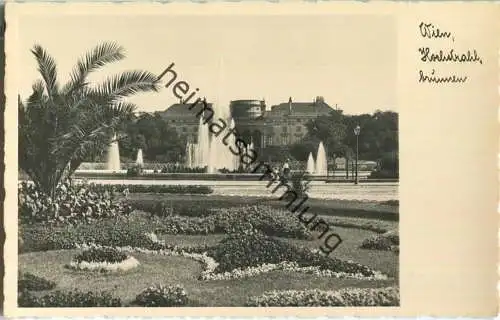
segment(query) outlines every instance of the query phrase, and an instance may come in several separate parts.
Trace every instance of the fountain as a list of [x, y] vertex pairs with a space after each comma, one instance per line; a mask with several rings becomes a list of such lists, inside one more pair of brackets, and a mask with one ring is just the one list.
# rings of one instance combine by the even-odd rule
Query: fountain
[[115, 171], [120, 171], [120, 160], [119, 147], [117, 139], [116, 134], [115, 134], [108, 149], [107, 158], [107, 170]]
[[187, 142], [186, 147], [186, 159], [185, 163], [186, 167], [191, 168], [195, 168], [196, 166], [196, 162], [195, 164], [196, 158], [195, 160], [196, 150], [196, 144], [189, 142]]
[[137, 165], [141, 167], [143, 167], [144, 163], [143, 158], [143, 153], [142, 149], [139, 149], [137, 154], [136, 165]]
[[317, 153], [316, 158], [315, 175], [324, 176], [328, 175], [327, 174], [327, 159], [325, 150], [324, 146], [322, 142], [320, 142]]
[[315, 172], [315, 162], [312, 153], [310, 152], [308, 157], [307, 164], [307, 169], [306, 169], [309, 174], [314, 174]]
[[[230, 161], [230, 170], [236, 170], [239, 168], [240, 160], [240, 156], [236, 155], [231, 152]], [[236, 146], [236, 138], [234, 135], [230, 135], [229, 139], [228, 146], [230, 146], [234, 149]], [[230, 129], [236, 128], [235, 127], [235, 123], [234, 119], [231, 118], [230, 125]]]
[[198, 143], [186, 143], [186, 166], [191, 168], [200, 167], [207, 167], [207, 173], [216, 173], [218, 170], [225, 169], [232, 171], [238, 168], [240, 160], [239, 156], [234, 155], [229, 148], [235, 148], [235, 143], [236, 137], [232, 134], [228, 136], [224, 143], [224, 138], [229, 130], [235, 127], [235, 123], [229, 114], [229, 110], [221, 109], [214, 111], [214, 115], [213, 119], [221, 119], [223, 120], [230, 125], [220, 132], [218, 136], [213, 135], [210, 130], [210, 124], [203, 122], [204, 117], [200, 117], [198, 129]]
[[204, 117], [202, 115], [199, 122], [198, 137], [198, 142], [196, 146], [196, 156], [195, 167], [204, 167], [209, 165], [210, 151], [210, 134], [209, 130], [208, 125], [204, 124], [203, 121]]

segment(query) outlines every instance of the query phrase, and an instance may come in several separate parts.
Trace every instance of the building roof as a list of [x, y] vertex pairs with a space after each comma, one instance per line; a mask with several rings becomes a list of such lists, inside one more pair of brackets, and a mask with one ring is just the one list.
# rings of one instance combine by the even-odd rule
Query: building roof
[[[202, 108], [202, 104], [201, 102], [194, 108], [188, 109], [190, 108], [192, 104], [186, 103], [188, 104], [182, 103], [173, 104], [164, 111], [161, 112], [161, 113], [163, 117], [167, 117], [172, 116], [176, 118], [183, 117], [187, 118], [188, 117], [195, 117], [197, 113]], [[207, 105], [211, 108], [213, 107], [213, 103], [207, 103]]]
[[[323, 99], [316, 99], [316, 101], [306, 102], [291, 102], [291, 115], [304, 115], [311, 114], [309, 115], [327, 114], [334, 110], [334, 109], [327, 104]], [[189, 108], [191, 104], [178, 103], [172, 105], [162, 112], [162, 116], [167, 117], [172, 116], [176, 118], [183, 118], [192, 117], [202, 108], [202, 104], [200, 101], [199, 106], [190, 110]], [[262, 117], [266, 117], [281, 116], [286, 114], [290, 114], [290, 101], [271, 106], [271, 110], [264, 110]], [[213, 103], [208, 103], [208, 107], [213, 107]], [[256, 100], [244, 100], [247, 101], [258, 101]]]
[[[316, 101], [312, 102], [291, 102], [291, 114], [322, 114], [332, 112], [333, 108], [323, 101]], [[281, 114], [290, 112], [290, 102], [285, 102], [287, 103], [283, 103], [276, 105], [272, 106], [270, 111], [268, 111], [268, 115], [275, 114]]]

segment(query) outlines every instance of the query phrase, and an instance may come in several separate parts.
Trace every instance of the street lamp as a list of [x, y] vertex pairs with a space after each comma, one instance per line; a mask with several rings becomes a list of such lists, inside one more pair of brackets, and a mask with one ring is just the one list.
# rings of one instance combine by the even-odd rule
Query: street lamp
[[361, 128], [358, 124], [354, 129], [354, 133], [356, 137], [356, 149], [355, 168], [355, 179], [354, 184], [358, 184], [359, 180], [358, 179], [358, 154], [359, 140], [359, 136]]

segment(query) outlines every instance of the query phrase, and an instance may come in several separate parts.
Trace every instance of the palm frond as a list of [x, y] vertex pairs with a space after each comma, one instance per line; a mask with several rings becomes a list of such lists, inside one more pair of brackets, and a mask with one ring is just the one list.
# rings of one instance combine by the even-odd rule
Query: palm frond
[[29, 97], [27, 103], [29, 105], [43, 100], [44, 99], [45, 87], [44, 82], [41, 80], [37, 80], [33, 83], [32, 88], [33, 92], [32, 93]]
[[117, 118], [121, 121], [121, 120], [125, 120], [131, 117], [136, 109], [138, 107], [134, 104], [129, 102], [121, 101], [122, 102], [118, 102], [111, 105], [103, 111], [103, 115], [105, 119], [110, 120]]
[[50, 98], [57, 94], [58, 90], [57, 75], [57, 70], [55, 60], [39, 45], [35, 45], [31, 51], [34, 55], [37, 61], [38, 65], [38, 69], [44, 81], [47, 92]]
[[133, 71], [127, 71], [109, 78], [95, 88], [95, 94], [106, 100], [113, 102], [140, 92], [150, 92], [152, 91], [157, 92], [160, 86], [157, 80], [157, 76], [150, 72], [135, 70]]
[[122, 60], [125, 56], [123, 48], [114, 42], [104, 42], [88, 52], [78, 61], [71, 74], [71, 81], [64, 87], [63, 92], [69, 94], [87, 85], [86, 80], [87, 76], [92, 72], [106, 65], [107, 64]]

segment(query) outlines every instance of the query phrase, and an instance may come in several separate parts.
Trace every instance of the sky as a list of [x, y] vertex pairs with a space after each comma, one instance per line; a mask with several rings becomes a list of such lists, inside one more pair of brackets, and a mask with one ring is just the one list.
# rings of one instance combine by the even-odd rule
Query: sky
[[[30, 95], [32, 83], [39, 77], [35, 60], [30, 50], [34, 44], [41, 44], [57, 62], [59, 79], [62, 83], [66, 81], [72, 68], [81, 56], [101, 42], [113, 41], [125, 48], [126, 58], [122, 61], [109, 65], [89, 78], [93, 81], [101, 81], [107, 76], [127, 70], [146, 70], [159, 75], [172, 63], [177, 74], [176, 81], [185, 80], [192, 89], [199, 88], [194, 98], [205, 96], [208, 101], [221, 105], [228, 105], [230, 100], [243, 99], [265, 99], [268, 106], [288, 101], [289, 97], [298, 102], [312, 101], [317, 96], [323, 96], [328, 105], [337, 106], [347, 114], [372, 113], [377, 109], [397, 111], [397, 34], [396, 23], [391, 17], [370, 15], [272, 16], [230, 16], [226, 15], [194, 16], [187, 15], [147, 16], [74, 15], [70, 16], [30, 15], [19, 18], [19, 53], [18, 57], [20, 94], [23, 99]], [[170, 88], [161, 87], [160, 92], [140, 94], [130, 100], [138, 105], [138, 110], [149, 112], [165, 110], [170, 105], [179, 101]]]

